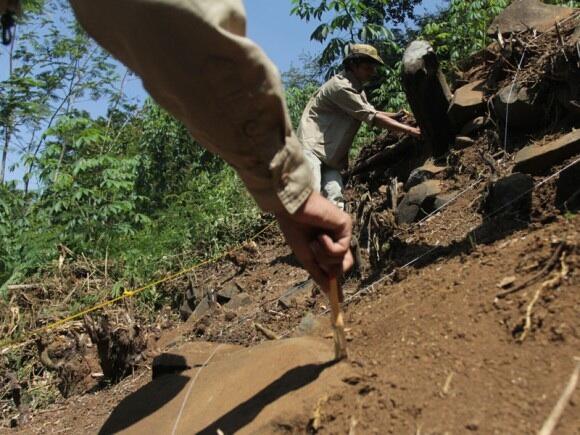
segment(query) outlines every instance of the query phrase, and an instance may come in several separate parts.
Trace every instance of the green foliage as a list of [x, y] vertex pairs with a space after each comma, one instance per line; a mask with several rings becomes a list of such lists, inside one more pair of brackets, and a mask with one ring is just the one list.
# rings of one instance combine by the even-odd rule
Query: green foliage
[[319, 59], [320, 66], [328, 69], [328, 76], [336, 72], [349, 43], [368, 43], [375, 44], [379, 43], [384, 50], [396, 48], [397, 43], [396, 34], [386, 26], [390, 24], [400, 24], [407, 20], [411, 20], [415, 18], [414, 10], [416, 5], [420, 4], [420, 0], [292, 0], [292, 8], [291, 13], [308, 22], [312, 20], [321, 22], [312, 33], [311, 39], [326, 44]]
[[73, 117], [62, 117], [55, 127], [51, 128], [46, 134], [54, 139], [49, 141], [39, 163], [40, 179], [45, 187], [36, 205], [45, 213], [51, 225], [61, 229], [61, 243], [90, 254], [101, 253], [116, 237], [134, 234], [139, 226], [149, 222], [149, 217], [137, 212], [137, 203], [141, 198], [135, 191], [138, 161], [137, 157], [121, 154], [121, 150], [105, 151], [101, 148], [105, 142], [106, 129], [102, 125], [78, 114]]
[[310, 83], [301, 87], [295, 86], [286, 88], [286, 100], [290, 116], [294, 129], [298, 128], [301, 116], [309, 100], [315, 93], [319, 86], [317, 83]]
[[147, 199], [144, 205], [150, 211], [160, 207], [166, 207], [168, 203], [174, 200], [174, 196], [182, 193], [187, 189], [188, 181], [205, 172], [220, 172], [227, 166], [222, 160], [207, 151], [191, 138], [185, 127], [181, 124], [176, 122], [169, 114], [150, 101], [147, 101], [143, 109], [143, 115], [139, 121], [133, 120], [138, 123], [141, 132], [137, 145], [139, 152], [139, 163], [137, 185], [138, 192]]
[[113, 92], [117, 76], [114, 65], [106, 52], [96, 45], [79, 27], [73, 17], [68, 5], [60, 0], [29, 1], [24, 5], [26, 13], [21, 20], [9, 51], [0, 53], [6, 60], [8, 67], [7, 79], [0, 81], [0, 131], [2, 143], [2, 163], [0, 167], [0, 183], [5, 180], [7, 155], [10, 151], [14, 157], [20, 156], [21, 160], [14, 165], [26, 168], [23, 182], [27, 191], [35, 167], [46, 143], [43, 132], [54, 125], [61, 116], [69, 114], [81, 99], [97, 100], [110, 97]]
[[493, 18], [509, 5], [510, 0], [476, 0], [469, 2], [452, 0], [448, 10], [444, 11], [439, 17], [431, 17], [423, 21], [421, 36], [431, 43], [442, 63], [444, 69], [448, 69], [473, 53], [486, 47], [490, 41], [487, 35], [487, 30]]
[[[220, 159], [209, 153], [190, 137], [184, 127], [150, 100], [138, 108], [125, 99], [117, 72], [118, 65], [77, 26], [67, 2], [60, 0], [33, 0], [25, 5], [26, 14], [19, 24], [17, 35], [10, 50], [0, 52], [10, 66], [7, 76], [0, 84], [0, 142], [4, 158], [10, 152], [20, 170], [24, 169], [23, 190], [14, 182], [0, 182], [0, 291], [9, 282], [19, 282], [31, 275], [53, 269], [61, 246], [66, 246], [73, 257], [81, 255], [98, 264], [105, 258], [110, 262], [109, 277], [116, 281], [113, 293], [142, 284], [155, 277], [212, 255], [245, 238], [260, 225], [260, 214], [235, 172]], [[71, 309], [81, 308], [102, 298], [103, 294], [89, 293], [70, 300]], [[156, 306], [165, 296], [154, 288], [139, 294], [147, 306]], [[88, 100], [108, 109], [105, 117], [80, 110], [80, 104]]]

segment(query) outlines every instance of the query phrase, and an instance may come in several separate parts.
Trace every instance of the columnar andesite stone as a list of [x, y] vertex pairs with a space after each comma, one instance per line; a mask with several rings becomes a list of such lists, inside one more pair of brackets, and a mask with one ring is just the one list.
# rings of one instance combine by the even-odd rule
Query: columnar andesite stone
[[403, 71], [402, 82], [408, 100], [414, 115], [421, 129], [424, 139], [431, 148], [435, 157], [445, 154], [454, 141], [454, 133], [447, 112], [452, 96], [446, 81], [440, 69], [437, 57], [431, 46], [425, 41], [413, 41], [406, 50], [403, 57]]

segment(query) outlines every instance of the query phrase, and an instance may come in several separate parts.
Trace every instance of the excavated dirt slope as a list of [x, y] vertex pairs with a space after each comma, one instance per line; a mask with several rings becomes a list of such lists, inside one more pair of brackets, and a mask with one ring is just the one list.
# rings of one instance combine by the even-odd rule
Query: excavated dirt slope
[[[580, 219], [574, 210], [578, 209], [579, 168], [578, 131], [579, 88], [578, 16], [569, 11], [567, 22], [556, 30], [549, 26], [545, 37], [525, 29], [492, 45], [467, 62], [457, 84], [455, 104], [474, 116], [468, 123], [473, 129], [461, 128], [470, 137], [458, 142], [443, 158], [426, 162], [418, 142], [387, 134], [365, 148], [349, 176], [348, 207], [355, 222], [357, 268], [345, 278], [345, 317], [350, 360], [333, 364], [327, 300], [307, 278], [274, 226], [235, 254], [163, 286], [162, 291], [202, 291], [192, 306], [194, 314], [186, 323], [176, 322], [169, 306], [154, 325], [134, 323], [119, 307], [106, 311], [112, 326], [101, 344], [118, 333], [126, 347], [99, 348], [102, 355], [123, 357], [118, 362], [126, 375], [117, 385], [103, 382], [97, 347], [86, 335], [86, 324], [74, 323], [44, 337], [38, 343], [39, 359], [46, 369], [34, 369], [50, 382], [57, 383], [65, 396], [44, 409], [30, 413], [21, 402], [17, 380], [2, 380], [2, 414], [5, 418], [0, 433], [379, 433], [407, 434], [483, 433], [537, 433], [560, 398], [580, 362]], [[555, 434], [580, 434], [580, 392], [576, 388], [566, 402], [556, 427]], [[88, 322], [95, 342], [106, 323]], [[542, 122], [524, 122], [516, 128], [518, 112], [525, 121], [528, 113], [538, 115]], [[527, 145], [535, 158], [530, 164], [517, 151]], [[509, 106], [513, 124], [506, 124], [501, 107]], [[32, 342], [22, 348], [29, 356], [37, 349]], [[524, 53], [518, 82], [512, 80]], [[513, 100], [509, 91], [513, 83], [518, 99]], [[31, 367], [42, 367], [37, 360], [27, 359]], [[422, 165], [422, 170], [409, 177], [412, 168]], [[486, 82], [479, 90], [473, 80]]]

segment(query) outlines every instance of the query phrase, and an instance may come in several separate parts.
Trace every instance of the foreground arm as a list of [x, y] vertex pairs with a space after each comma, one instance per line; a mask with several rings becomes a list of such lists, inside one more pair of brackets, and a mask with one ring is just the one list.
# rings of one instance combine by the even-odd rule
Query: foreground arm
[[284, 99], [278, 71], [260, 48], [245, 36], [245, 15], [241, 0], [71, 0], [78, 20], [99, 43], [140, 76], [146, 89], [156, 101], [184, 124], [190, 132], [204, 147], [218, 154], [234, 167], [260, 207], [275, 214], [288, 241], [299, 259], [324, 289], [328, 288], [328, 271], [342, 264], [341, 272], [352, 264], [348, 245], [351, 233], [349, 217], [320, 196], [312, 194], [310, 170], [302, 154], [301, 146], [292, 130]]

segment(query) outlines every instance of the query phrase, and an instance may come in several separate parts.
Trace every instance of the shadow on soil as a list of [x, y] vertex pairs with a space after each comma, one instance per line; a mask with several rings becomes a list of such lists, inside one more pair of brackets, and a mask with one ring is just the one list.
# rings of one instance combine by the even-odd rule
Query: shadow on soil
[[[219, 429], [225, 433], [234, 433], [253, 421], [256, 417], [266, 406], [291, 392], [299, 389], [316, 380], [325, 369], [337, 363], [334, 361], [322, 364], [311, 364], [297, 367], [288, 371], [283, 375], [250, 398], [237, 406], [197, 433], [215, 435]], [[190, 377], [177, 374], [167, 374], [155, 379], [127, 397], [115, 408], [99, 432], [100, 435], [116, 433], [128, 428], [139, 421], [154, 413], [178, 395], [190, 381]]]

